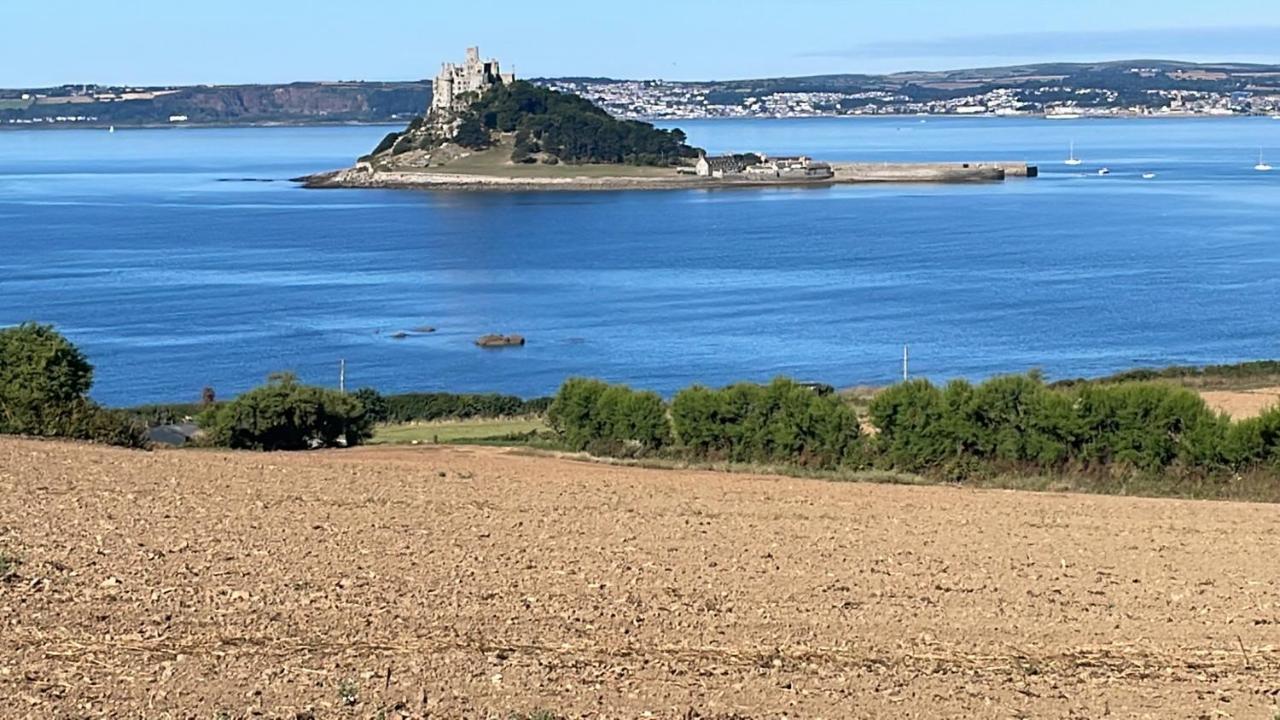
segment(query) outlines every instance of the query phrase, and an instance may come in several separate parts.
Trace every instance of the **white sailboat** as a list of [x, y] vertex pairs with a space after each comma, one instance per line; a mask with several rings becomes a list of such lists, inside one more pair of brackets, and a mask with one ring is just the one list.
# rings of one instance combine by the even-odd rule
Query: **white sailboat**
[[1262, 151], [1260, 149], [1258, 164], [1254, 166], [1254, 171], [1265, 172], [1270, 171], [1273, 169], [1271, 165], [1266, 163], [1264, 160]]
[[108, 132], [110, 133], [114, 133], [115, 131], [115, 129], [113, 125], [111, 126], [109, 126]]
[[1079, 166], [1083, 161], [1076, 157], [1074, 153], [1074, 142], [1072, 141], [1069, 147], [1069, 157], [1064, 162], [1065, 165], [1072, 166]]

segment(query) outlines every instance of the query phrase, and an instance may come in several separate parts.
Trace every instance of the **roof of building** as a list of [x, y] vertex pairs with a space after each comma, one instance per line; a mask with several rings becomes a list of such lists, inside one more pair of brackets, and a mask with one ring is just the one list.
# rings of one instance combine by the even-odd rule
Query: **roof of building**
[[745, 169], [745, 164], [741, 158], [733, 156], [714, 156], [710, 157], [704, 156], [703, 158], [707, 163], [711, 171], [740, 172]]

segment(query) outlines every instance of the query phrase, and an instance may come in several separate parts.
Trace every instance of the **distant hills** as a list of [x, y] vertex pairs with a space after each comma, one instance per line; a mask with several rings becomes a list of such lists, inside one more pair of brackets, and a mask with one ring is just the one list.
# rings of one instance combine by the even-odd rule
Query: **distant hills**
[[430, 82], [303, 82], [284, 84], [166, 87], [65, 86], [46, 88], [0, 90], [0, 128], [43, 126], [135, 126], [191, 124], [249, 125], [256, 124], [292, 124], [393, 122], [421, 113], [431, 98]]
[[[843, 74], [722, 81], [680, 82], [582, 77], [537, 79], [538, 84], [583, 95], [616, 116], [642, 118], [681, 118], [735, 116], [801, 116], [928, 113], [975, 114], [1071, 113], [1094, 114], [1271, 114], [1280, 112], [1280, 65], [1225, 63], [1201, 64], [1162, 60], [1128, 60], [1096, 63], [1052, 63], [930, 72], [904, 72], [885, 75]], [[331, 82], [222, 86], [146, 87], [69, 86], [0, 90], [0, 127], [215, 124], [273, 124], [364, 123], [404, 121], [423, 112], [430, 100], [430, 82]]]

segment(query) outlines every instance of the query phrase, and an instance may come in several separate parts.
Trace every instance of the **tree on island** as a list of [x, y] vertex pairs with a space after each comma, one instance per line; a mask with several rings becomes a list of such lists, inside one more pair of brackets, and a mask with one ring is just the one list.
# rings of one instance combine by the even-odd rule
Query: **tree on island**
[[578, 95], [550, 90], [524, 80], [492, 87], [473, 101], [456, 119], [451, 135], [438, 132], [442, 124], [438, 118], [416, 118], [405, 132], [383, 139], [374, 154], [389, 152], [394, 155], [411, 148], [426, 148], [450, 142], [471, 150], [483, 150], [495, 145], [500, 136], [514, 136], [512, 162], [523, 163], [537, 161], [539, 154], [544, 162], [625, 164], [668, 167], [698, 156], [700, 149], [687, 145], [687, 135], [678, 129], [664, 130], [645, 122], [618, 119], [590, 101]]

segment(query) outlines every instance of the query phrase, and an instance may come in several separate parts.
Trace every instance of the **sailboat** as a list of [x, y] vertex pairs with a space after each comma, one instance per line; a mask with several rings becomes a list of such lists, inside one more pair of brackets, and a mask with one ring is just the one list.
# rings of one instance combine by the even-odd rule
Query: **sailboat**
[[1064, 162], [1065, 165], [1072, 166], [1078, 166], [1083, 162], [1074, 155], [1074, 142], [1070, 142], [1069, 157]]
[[110, 133], [114, 133], [115, 131], [114, 125], [110, 126], [109, 127], [108, 132]]
[[1265, 172], [1270, 171], [1273, 169], [1271, 165], [1266, 163], [1264, 160], [1262, 151], [1260, 149], [1258, 164], [1254, 166], [1254, 171]]

